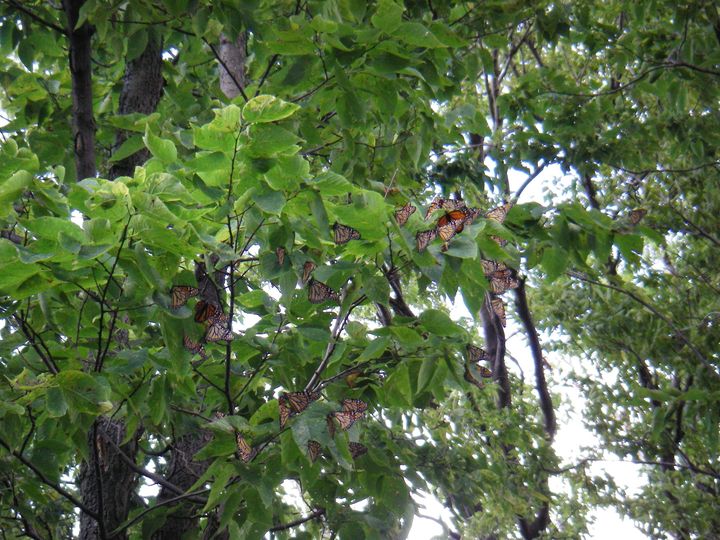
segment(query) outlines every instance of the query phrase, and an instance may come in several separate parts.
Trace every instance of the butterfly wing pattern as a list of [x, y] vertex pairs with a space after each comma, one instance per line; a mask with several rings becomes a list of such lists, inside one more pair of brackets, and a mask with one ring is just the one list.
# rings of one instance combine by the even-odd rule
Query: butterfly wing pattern
[[185, 305], [189, 298], [196, 296], [200, 293], [199, 288], [183, 285], [178, 286], [173, 286], [171, 289], [171, 308], [176, 309]]
[[257, 451], [251, 447], [240, 433], [236, 433], [236, 445], [238, 454], [243, 462], [246, 463], [250, 462], [256, 455]]
[[357, 421], [363, 417], [368, 407], [367, 403], [361, 400], [353, 399], [344, 399], [342, 402], [342, 410], [328, 415], [328, 426], [331, 436], [333, 436], [335, 432], [335, 422], [336, 420], [342, 430], [347, 430]]
[[313, 440], [309, 440], [307, 444], [308, 452], [308, 456], [313, 464], [318, 458], [322, 452], [322, 448], [321, 444], [317, 441]]
[[489, 260], [481, 259], [481, 264], [485, 275], [489, 281], [491, 291], [497, 294], [501, 294], [508, 290], [517, 288], [520, 284], [519, 280], [513, 275], [513, 271], [503, 263]]
[[360, 233], [355, 229], [351, 227], [344, 225], [340, 224], [336, 222], [333, 226], [334, 236], [334, 240], [337, 245], [341, 245], [347, 243], [352, 240], [357, 240], [361, 239]]
[[411, 203], [407, 203], [402, 207], [396, 210], [394, 214], [395, 219], [399, 226], [403, 227], [410, 217], [417, 209]]
[[310, 277], [308, 285], [308, 299], [310, 303], [319, 304], [327, 300], [332, 300], [339, 301], [340, 299], [339, 294], [327, 285]]
[[416, 239], [417, 249], [420, 252], [424, 251], [430, 243], [436, 238], [438, 233], [437, 228], [427, 230], [423, 231], [419, 231], [416, 235]]
[[491, 301], [491, 306], [494, 312], [498, 318], [504, 328], [506, 325], [506, 316], [504, 304], [501, 298], [493, 298]]
[[368, 452], [368, 448], [364, 444], [357, 442], [349, 442], [348, 445], [351, 456], [353, 459], [357, 459]]
[[302, 282], [304, 284], [310, 280], [312, 273], [317, 266], [313, 261], [308, 260], [304, 263], [303, 267], [303, 271]]
[[283, 392], [278, 399], [280, 414], [280, 427], [283, 428], [290, 417], [301, 413], [313, 402], [320, 398], [319, 392], [307, 391], [301, 391], [297, 392]]

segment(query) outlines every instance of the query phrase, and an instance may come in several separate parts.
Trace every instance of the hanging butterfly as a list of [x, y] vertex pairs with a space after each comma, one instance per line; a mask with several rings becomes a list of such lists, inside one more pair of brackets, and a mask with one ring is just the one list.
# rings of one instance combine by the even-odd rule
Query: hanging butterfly
[[303, 273], [302, 282], [303, 284], [307, 283], [310, 278], [312, 273], [317, 265], [312, 261], [306, 261], [303, 266]]
[[353, 459], [357, 459], [368, 452], [368, 448], [364, 445], [358, 442], [349, 442], [348, 445], [351, 456]]
[[491, 301], [491, 306], [495, 314], [496, 314], [502, 325], [504, 328], [506, 325], [506, 316], [505, 309], [503, 301], [499, 298], [493, 298]]
[[437, 228], [432, 229], [423, 231], [419, 231], [416, 235], [417, 250], [420, 252], [424, 251], [427, 247], [436, 237], [438, 233]]
[[409, 203], [407, 203], [402, 207], [396, 210], [394, 214], [395, 219], [399, 226], [403, 226], [408, 220], [412, 214], [416, 211], [416, 207]]
[[486, 218], [497, 222], [502, 224], [505, 220], [506, 216], [513, 205], [511, 202], [507, 202], [502, 205], [494, 208], [488, 211], [485, 215]]
[[205, 339], [207, 342], [226, 341], [233, 341], [234, 336], [231, 330], [227, 328], [226, 324], [215, 318], [212, 323], [208, 327], [205, 335]]
[[306, 409], [311, 403], [317, 400], [320, 396], [319, 392], [307, 391], [282, 393], [278, 399], [280, 412], [280, 427], [283, 428], [290, 417], [300, 413]]
[[186, 304], [186, 303], [189, 298], [197, 296], [200, 292], [198, 288], [184, 285], [174, 286], [171, 289], [171, 308], [176, 309]]
[[357, 240], [361, 239], [360, 233], [355, 229], [351, 227], [344, 225], [340, 224], [336, 222], [333, 226], [334, 236], [334, 240], [337, 245], [341, 245], [346, 243], [352, 240]]
[[310, 303], [319, 304], [327, 300], [332, 300], [339, 301], [340, 299], [339, 294], [327, 285], [321, 282], [311, 278], [308, 284], [308, 299]]
[[195, 311], [194, 318], [195, 322], [202, 323], [216, 318], [220, 315], [222, 315], [222, 311], [218, 305], [200, 299], [195, 306]]
[[317, 441], [313, 440], [309, 440], [307, 444], [308, 451], [308, 455], [312, 463], [314, 463], [322, 453], [322, 448], [321, 444]]
[[204, 348], [200, 343], [196, 342], [190, 338], [186, 334], [183, 338], [183, 343], [185, 348], [194, 354], [198, 354], [202, 359], [207, 359], [207, 355]]
[[504, 263], [489, 260], [481, 259], [481, 263], [485, 276], [490, 280], [490, 289], [493, 293], [500, 294], [510, 289], [515, 289], [521, 284], [514, 276], [512, 270], [507, 267]]
[[285, 261], [286, 251], [284, 247], [276, 247], [275, 252], [277, 260], [279, 266], [283, 266]]
[[490, 355], [483, 349], [472, 344], [468, 344], [466, 348], [468, 355], [467, 360], [472, 363], [477, 363], [481, 361], [490, 361], [491, 359]]
[[257, 453], [258, 452], [248, 444], [240, 433], [236, 433], [236, 441], [237, 451], [241, 459], [244, 463], [248, 463], [254, 458]]
[[644, 217], [647, 213], [647, 210], [642, 208], [638, 208], [631, 211], [629, 215], [629, 220], [631, 225], [637, 225]]

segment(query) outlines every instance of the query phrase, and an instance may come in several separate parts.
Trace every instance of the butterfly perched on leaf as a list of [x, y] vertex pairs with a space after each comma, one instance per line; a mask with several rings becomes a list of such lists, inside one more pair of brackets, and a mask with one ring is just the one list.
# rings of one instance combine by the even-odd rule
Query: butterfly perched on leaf
[[174, 286], [171, 289], [171, 308], [176, 309], [185, 305], [189, 298], [197, 296], [200, 292], [198, 288], [184, 285]]
[[509, 211], [512, 208], [513, 204], [509, 202], [507, 202], [502, 205], [494, 208], [488, 211], [484, 216], [488, 219], [493, 220], [501, 224], [504, 222]]
[[451, 199], [447, 199], [440, 197], [436, 197], [430, 204], [426, 212], [424, 219], [427, 220], [431, 214], [440, 209], [442, 209], [448, 212], [465, 208], [465, 203], [461, 200]]
[[313, 440], [309, 440], [307, 444], [308, 456], [313, 464], [318, 458], [322, 452], [322, 448], [321, 444], [317, 441]]
[[394, 215], [395, 219], [399, 226], [403, 226], [408, 220], [412, 214], [416, 211], [416, 207], [409, 203], [408, 203], [403, 206], [395, 211]]
[[342, 430], [347, 430], [357, 421], [363, 417], [368, 407], [366, 403], [361, 400], [353, 399], [346, 399], [342, 401], [342, 410], [328, 415], [328, 426], [331, 436], [335, 434], [335, 425], [333, 420], [337, 421]]
[[321, 282], [311, 278], [308, 284], [308, 299], [310, 303], [319, 304], [327, 300], [332, 300], [339, 301], [340, 299], [339, 294], [327, 285]]
[[300, 413], [306, 409], [309, 405], [320, 397], [320, 393], [311, 391], [301, 391], [297, 392], [292, 392], [282, 393], [278, 399], [280, 415], [280, 427], [283, 428], [290, 417]]
[[498, 318], [504, 328], [506, 325], [506, 318], [505, 307], [503, 301], [499, 298], [493, 298], [491, 301], [491, 306], [495, 314]]
[[303, 266], [303, 271], [302, 282], [303, 284], [307, 283], [317, 265], [312, 261], [307, 260]]
[[467, 213], [466, 209], [459, 209], [457, 210], [452, 210], [439, 218], [436, 227], [439, 235], [442, 239], [446, 243], [453, 237], [463, 231], [466, 220], [469, 214]]
[[419, 231], [416, 235], [416, 242], [418, 251], [421, 252], [425, 250], [430, 243], [436, 238], [438, 233], [437, 228], [432, 229], [423, 231]]
[[186, 335], [183, 338], [183, 343], [185, 348], [194, 354], [198, 354], [201, 358], [206, 359], [207, 355], [204, 348], [200, 343], [196, 342]]
[[357, 459], [368, 452], [368, 448], [361, 443], [357, 442], [349, 442], [348, 445], [351, 456], [353, 459]]
[[257, 451], [251, 447], [240, 433], [236, 433], [236, 445], [238, 454], [243, 462], [246, 463], [250, 462], [255, 456], [257, 453]]
[[485, 275], [488, 279], [490, 283], [490, 289], [493, 293], [500, 294], [508, 290], [517, 288], [521, 283], [514, 276], [512, 270], [503, 263], [489, 260], [481, 259], [481, 264]]
[[355, 229], [351, 227], [344, 225], [340, 224], [336, 222], [333, 226], [334, 236], [334, 240], [337, 245], [341, 245], [346, 243], [352, 240], [357, 240], [361, 239], [360, 233]]

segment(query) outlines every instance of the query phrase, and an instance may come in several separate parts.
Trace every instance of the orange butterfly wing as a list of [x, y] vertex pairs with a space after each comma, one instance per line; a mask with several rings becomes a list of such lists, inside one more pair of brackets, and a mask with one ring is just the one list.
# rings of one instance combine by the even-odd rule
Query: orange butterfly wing
[[364, 445], [358, 442], [349, 442], [348, 447], [349, 445], [349, 449], [352, 459], [356, 459], [360, 457], [368, 452], [368, 448]]
[[399, 226], [403, 226], [408, 220], [412, 214], [416, 211], [416, 207], [409, 203], [407, 203], [402, 207], [396, 210], [394, 214], [395, 219]]
[[321, 282], [311, 278], [311, 279], [308, 285], [308, 299], [310, 303], [318, 304], [328, 300], [332, 300], [339, 301], [339, 294], [327, 285]]
[[352, 240], [357, 240], [361, 239], [360, 233], [355, 229], [351, 227], [337, 223], [333, 225], [334, 236], [334, 240], [337, 245], [341, 245], [346, 243]]
[[175, 309], [180, 307], [186, 304], [187, 300], [191, 297], [197, 296], [200, 292], [198, 288], [190, 286], [180, 285], [182, 286], [173, 286], [171, 289], [171, 308]]

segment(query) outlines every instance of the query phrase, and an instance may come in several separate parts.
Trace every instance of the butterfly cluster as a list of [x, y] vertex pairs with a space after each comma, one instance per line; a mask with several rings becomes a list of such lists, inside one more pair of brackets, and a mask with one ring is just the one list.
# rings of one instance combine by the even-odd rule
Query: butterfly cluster
[[296, 392], [283, 392], [278, 399], [279, 404], [280, 422], [280, 427], [284, 428], [289, 418], [303, 412], [313, 402], [317, 400], [320, 396], [319, 392], [307, 391], [300, 391]]
[[480, 362], [486, 362], [493, 363], [490, 355], [483, 349], [469, 343], [466, 348], [467, 352], [464, 379], [479, 388], [483, 388], [482, 379], [491, 378], [493, 374], [491, 369], [480, 364]]
[[[317, 440], [309, 440], [307, 446], [308, 456], [313, 463], [319, 458], [322, 453], [322, 446]], [[364, 444], [357, 442], [351, 442], [348, 443], [350, 454], [353, 459], [357, 459], [368, 452], [368, 448]]]
[[440, 197], [436, 197], [429, 206], [426, 212], [424, 219], [427, 221], [433, 213], [439, 210], [444, 210], [445, 213], [438, 219], [434, 227], [431, 229], [420, 231], [416, 234], [416, 242], [418, 251], [423, 251], [435, 238], [440, 237], [443, 242], [443, 250], [447, 249], [448, 242], [455, 236], [463, 231], [466, 225], [471, 225], [480, 213], [479, 209], [467, 207], [464, 201], [455, 199], [447, 199]]
[[[194, 320], [198, 323], [204, 323], [206, 327], [204, 342], [229, 341], [233, 340], [233, 335], [228, 326], [228, 317], [217, 304], [201, 299], [196, 304], [194, 310]], [[190, 298], [198, 296], [201, 292], [198, 288], [186, 285], [177, 285], [172, 287], [170, 292], [171, 300], [171, 308], [177, 309], [185, 305]], [[184, 336], [183, 341], [184, 347], [194, 354], [198, 354], [205, 360], [206, 354], [203, 345], [193, 340], [188, 336]]]

